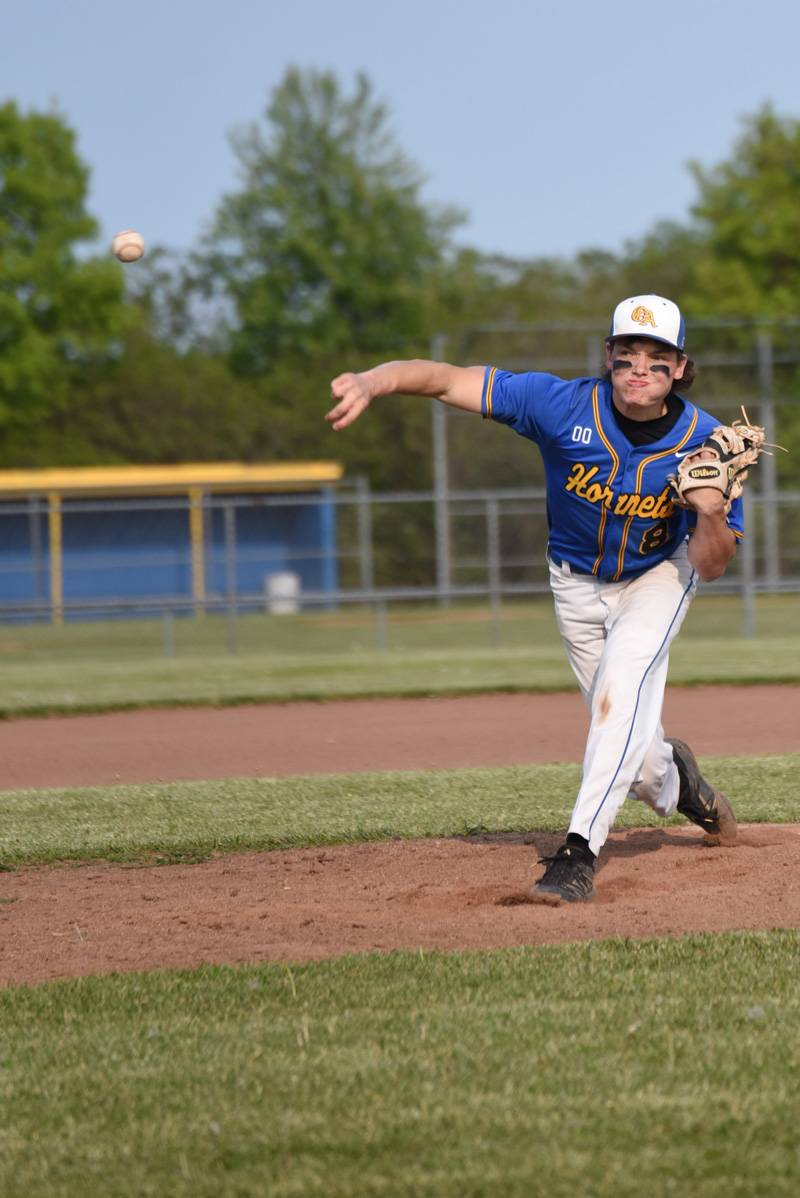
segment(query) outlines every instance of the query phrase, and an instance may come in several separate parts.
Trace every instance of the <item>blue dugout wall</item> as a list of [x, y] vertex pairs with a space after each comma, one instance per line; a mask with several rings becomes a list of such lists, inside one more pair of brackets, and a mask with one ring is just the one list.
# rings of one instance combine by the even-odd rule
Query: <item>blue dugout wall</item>
[[59, 619], [82, 616], [103, 605], [128, 611], [133, 604], [143, 611], [168, 603], [174, 610], [190, 612], [234, 595], [239, 602], [263, 603], [269, 575], [289, 571], [297, 575], [301, 592], [332, 593], [337, 586], [336, 508], [332, 486], [312, 486], [297, 477], [291, 491], [212, 491], [193, 486], [185, 495], [148, 495], [146, 483], [131, 494], [69, 496], [60, 492], [0, 499], [0, 613], [24, 618], [26, 607], [31, 616]]

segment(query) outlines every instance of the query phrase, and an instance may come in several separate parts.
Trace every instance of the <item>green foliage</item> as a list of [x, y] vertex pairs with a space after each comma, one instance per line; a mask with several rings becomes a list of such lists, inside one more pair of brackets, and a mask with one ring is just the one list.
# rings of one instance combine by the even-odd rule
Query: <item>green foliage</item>
[[97, 226], [86, 210], [87, 171], [76, 153], [74, 134], [57, 114], [21, 113], [12, 101], [0, 106], [0, 244], [2, 248], [0, 291], [0, 462], [17, 466], [41, 464], [36, 436], [45, 423], [51, 439], [44, 458], [53, 460], [59, 432], [67, 435], [70, 392], [100, 363], [109, 359], [125, 320], [120, 267], [96, 258], [78, 259], [74, 247], [95, 237]]
[[298, 355], [325, 355], [332, 351], [383, 353], [395, 346], [402, 351], [431, 335], [431, 300], [428, 289], [445, 251], [448, 235], [458, 219], [453, 211], [432, 212], [418, 198], [422, 177], [396, 146], [388, 129], [386, 108], [375, 100], [368, 77], [359, 74], [352, 94], [347, 96], [333, 73], [289, 69], [273, 94], [265, 114], [267, 129], [255, 124], [232, 139], [244, 182], [240, 190], [223, 198], [210, 239], [206, 277], [222, 286], [237, 315], [230, 348], [236, 368], [245, 374], [264, 374], [290, 355], [297, 370]]
[[[691, 164], [699, 195], [686, 222], [661, 222], [617, 252], [593, 246], [569, 258], [513, 259], [452, 245], [461, 214], [422, 202], [422, 176], [392, 135], [387, 109], [362, 73], [348, 91], [333, 72], [290, 68], [273, 91], [260, 119], [233, 137], [241, 178], [238, 188], [222, 198], [202, 255], [187, 263], [157, 248], [132, 270], [76, 251], [98, 231], [85, 205], [88, 173], [76, 150], [74, 133], [59, 114], [21, 113], [12, 101], [0, 109], [0, 466], [225, 458], [279, 460], [338, 457], [351, 477], [364, 474], [379, 491], [430, 485], [430, 406], [415, 400], [392, 399], [338, 438], [322, 420], [331, 376], [393, 357], [428, 356], [433, 334], [446, 332], [445, 354], [450, 360], [583, 374], [597, 367], [609, 312], [620, 296], [650, 290], [677, 297], [691, 318], [691, 348], [700, 359], [753, 353], [753, 328], [707, 332], [698, 318], [795, 318], [800, 311], [800, 218], [796, 201], [800, 169], [800, 122], [765, 107], [747, 119], [727, 159], [712, 167]], [[463, 487], [542, 482], [538, 459], [530, 445], [466, 419], [451, 422], [451, 483]], [[430, 582], [431, 528], [407, 510], [388, 517], [377, 572], [388, 580], [398, 562], [421, 562], [408, 582]], [[703, 368], [697, 398], [729, 420], [758, 393], [755, 371]], [[776, 330], [776, 396], [790, 398], [797, 392], [796, 329]], [[800, 446], [800, 409], [782, 407], [776, 437], [794, 451], [777, 462], [782, 484], [796, 483]], [[562, 332], [531, 333], [531, 324], [562, 324]]]
[[[393, 142], [385, 107], [375, 99], [369, 79], [360, 74], [348, 95], [332, 73], [289, 69], [271, 97], [262, 122], [237, 133], [233, 144], [241, 167], [242, 187], [222, 200], [198, 275], [209, 298], [220, 297], [232, 314], [229, 359], [235, 374], [251, 381], [259, 421], [251, 421], [250, 455], [267, 459], [338, 457], [349, 475], [365, 475], [382, 490], [424, 486], [430, 481], [429, 405], [394, 403], [344, 437], [334, 439], [323, 419], [331, 378], [345, 370], [364, 369], [378, 360], [427, 353], [447, 289], [438, 282], [448, 259], [450, 234], [460, 218], [453, 210], [435, 210], [420, 201], [421, 175]], [[414, 561], [431, 530], [397, 512], [390, 517], [389, 554], [401, 561]], [[430, 571], [423, 567], [407, 581], [429, 581]]]
[[743, 122], [743, 131], [728, 159], [708, 169], [697, 162], [690, 164], [700, 195], [692, 211], [702, 227], [703, 242], [690, 303], [705, 315], [747, 317], [796, 317], [800, 310], [800, 120], [779, 117], [768, 104]]
[[70, 427], [79, 428], [87, 461], [154, 463], [184, 461], [251, 460], [258, 457], [258, 436], [263, 418], [253, 386], [233, 376], [224, 358], [192, 348], [181, 354], [175, 347], [153, 337], [145, 328], [129, 332], [124, 341], [124, 353], [106, 368], [87, 391], [73, 397]]

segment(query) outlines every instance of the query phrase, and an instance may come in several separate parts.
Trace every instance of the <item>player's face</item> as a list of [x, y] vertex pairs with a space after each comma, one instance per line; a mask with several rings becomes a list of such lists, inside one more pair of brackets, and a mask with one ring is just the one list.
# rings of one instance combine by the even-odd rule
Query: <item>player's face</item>
[[607, 366], [611, 373], [614, 400], [621, 412], [635, 419], [655, 419], [663, 413], [665, 400], [675, 381], [682, 378], [687, 358], [678, 351], [657, 341], [645, 338], [624, 338], [607, 344]]

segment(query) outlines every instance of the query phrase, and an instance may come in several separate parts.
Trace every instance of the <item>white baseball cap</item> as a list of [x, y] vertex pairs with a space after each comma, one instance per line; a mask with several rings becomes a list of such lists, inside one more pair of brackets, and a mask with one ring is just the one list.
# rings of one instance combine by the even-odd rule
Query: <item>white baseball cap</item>
[[680, 311], [675, 303], [658, 295], [650, 294], [631, 297], [620, 302], [614, 310], [609, 337], [613, 338], [634, 336], [659, 341], [683, 352], [685, 340], [685, 324]]

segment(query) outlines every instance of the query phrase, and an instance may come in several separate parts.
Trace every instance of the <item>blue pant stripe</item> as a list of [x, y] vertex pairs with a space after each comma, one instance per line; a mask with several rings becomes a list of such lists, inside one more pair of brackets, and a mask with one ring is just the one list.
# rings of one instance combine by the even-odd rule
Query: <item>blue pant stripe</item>
[[636, 701], [626, 741], [617, 767], [606, 791], [589, 826], [590, 837], [595, 822], [599, 815], [613, 787], [623, 763], [632, 734], [637, 714], [642, 688], [650, 670], [658, 658], [683, 605], [685, 599], [694, 582], [695, 573], [692, 569], [689, 581], [682, 595], [678, 605], [660, 645], [656, 653], [648, 664], [642, 676], [637, 692]]

